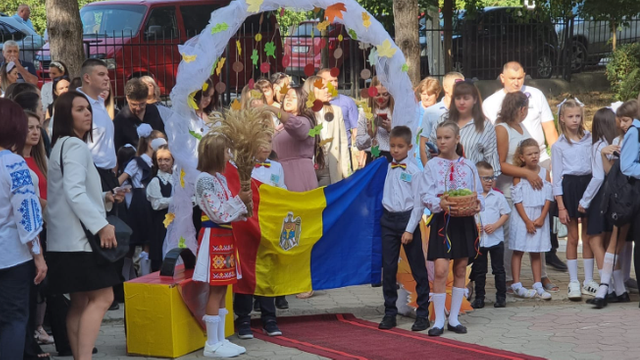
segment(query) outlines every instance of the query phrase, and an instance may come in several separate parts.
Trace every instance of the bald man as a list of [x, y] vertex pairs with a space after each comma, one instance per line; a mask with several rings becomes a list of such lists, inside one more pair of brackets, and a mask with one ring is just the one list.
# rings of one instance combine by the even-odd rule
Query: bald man
[[19, 5], [17, 10], [13, 17], [15, 19], [19, 22], [24, 24], [29, 27], [33, 30], [35, 31], [35, 30], [32, 23], [30, 19], [30, 7], [26, 4], [22, 4], [20, 5]]

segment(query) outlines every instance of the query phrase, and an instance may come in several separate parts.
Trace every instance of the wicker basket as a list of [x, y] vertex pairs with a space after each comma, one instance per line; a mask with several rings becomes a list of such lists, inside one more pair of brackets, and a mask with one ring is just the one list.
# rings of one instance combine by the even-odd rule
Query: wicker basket
[[[477, 204], [478, 197], [477, 193], [476, 174], [470, 166], [469, 167], [474, 177], [474, 190], [471, 195], [461, 196], [452, 197], [447, 195], [443, 195], [444, 199], [452, 204], [449, 208], [444, 210], [447, 212], [453, 217], [463, 217], [474, 216], [477, 212], [478, 205]], [[447, 180], [445, 176], [445, 189], [447, 186]]]

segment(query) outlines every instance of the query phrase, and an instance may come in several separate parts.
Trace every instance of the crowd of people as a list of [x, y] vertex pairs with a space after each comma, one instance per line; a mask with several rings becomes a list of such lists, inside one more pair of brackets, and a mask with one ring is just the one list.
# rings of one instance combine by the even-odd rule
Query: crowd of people
[[[633, 239], [640, 239], [636, 227], [612, 225], [600, 212], [606, 179], [616, 160], [625, 176], [640, 178], [637, 100], [629, 100], [616, 109], [602, 108], [594, 116], [591, 132], [586, 130], [583, 106], [576, 98], [567, 99], [557, 107], [559, 137], [553, 114], [543, 92], [524, 84], [525, 73], [520, 63], [506, 63], [500, 78], [504, 87], [483, 101], [475, 84], [454, 71], [442, 79], [426, 78], [416, 87], [416, 115], [409, 126], [393, 126], [394, 98], [375, 76], [371, 83], [376, 95], [360, 102], [338, 93], [338, 77], [326, 68], [297, 85], [280, 72], [244, 88], [239, 101], [242, 108], [269, 112], [273, 134], [255, 155], [254, 179], [298, 193], [338, 182], [380, 157], [390, 162], [382, 196], [383, 293], [385, 314], [378, 328], [389, 329], [396, 325], [398, 295], [396, 277], [401, 244], [404, 248], [418, 287], [416, 319], [411, 329], [437, 336], [443, 333], [446, 320], [446, 282], [452, 260], [454, 277], [447, 330], [465, 334], [468, 329], [457, 319], [467, 286], [476, 293], [471, 306], [484, 308], [487, 266], [490, 256], [496, 291], [495, 308], [505, 307], [507, 292], [519, 297], [549, 299], [560, 289], [548, 278], [547, 265], [569, 272], [568, 298], [576, 300], [587, 294], [596, 309], [613, 302], [630, 302], [626, 286], [638, 288], [629, 273]], [[152, 77], [132, 78], [124, 87], [126, 102], [121, 109], [116, 108], [106, 63], [98, 59], [85, 60], [78, 78], [71, 75], [62, 61], [50, 62], [51, 81], [38, 90], [24, 64], [13, 60], [14, 43], [4, 44], [6, 62], [1, 65], [0, 134], [0, 208], [0, 240], [7, 250], [0, 255], [0, 287], [6, 289], [0, 299], [0, 359], [48, 357], [38, 343], [55, 343], [58, 353], [90, 360], [104, 314], [123, 301], [122, 282], [161, 269], [166, 231], [163, 221], [172, 201], [175, 165], [162, 118], [170, 111], [160, 103], [160, 90]], [[234, 152], [215, 124], [224, 108], [210, 78], [193, 97], [195, 105], [188, 127], [200, 140], [193, 220], [200, 242], [193, 279], [212, 285], [204, 319], [207, 330], [205, 356], [233, 357], [247, 350], [224, 339], [226, 286], [237, 282], [236, 261], [228, 261], [214, 270], [213, 257], [234, 258], [236, 251], [229, 223], [245, 219], [251, 191], [232, 194], [223, 173]], [[251, 339], [250, 312], [260, 311], [265, 333], [280, 336], [275, 310], [288, 308], [286, 297], [268, 298], [236, 294], [234, 301], [238, 337]], [[103, 248], [117, 247], [115, 228], [107, 219], [108, 214], [124, 220], [132, 230], [129, 254], [115, 263], [96, 262], [92, 242]], [[568, 228], [566, 265], [555, 255], [558, 247], [554, 216]], [[425, 213], [432, 214], [426, 260], [423, 253], [419, 223]], [[530, 253], [533, 281], [530, 289], [520, 280], [523, 253]], [[583, 282], [578, 279], [578, 240], [582, 240]], [[434, 261], [434, 279], [430, 290], [426, 261]], [[435, 323], [429, 323], [429, 301], [434, 303]], [[46, 313], [54, 336], [43, 329]], [[457, 190], [468, 190], [474, 195], [457, 198]], [[600, 274], [600, 283], [593, 276], [595, 264]], [[303, 299], [313, 296], [311, 292], [296, 295]]]

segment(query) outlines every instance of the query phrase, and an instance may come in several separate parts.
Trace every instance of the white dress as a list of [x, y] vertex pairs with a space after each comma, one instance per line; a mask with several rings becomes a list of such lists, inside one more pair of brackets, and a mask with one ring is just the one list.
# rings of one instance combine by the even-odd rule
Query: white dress
[[542, 190], [534, 190], [530, 183], [524, 178], [516, 185], [511, 187], [511, 193], [514, 205], [510, 218], [509, 237], [509, 248], [515, 251], [530, 252], [535, 253], [546, 252], [551, 249], [549, 222], [548, 216], [545, 216], [545, 220], [542, 228], [536, 228], [536, 234], [528, 234], [525, 223], [514, 206], [522, 202], [527, 217], [534, 222], [541, 214], [546, 201], [553, 201], [552, 188], [551, 183], [546, 180], [546, 168], [540, 167], [539, 177], [544, 180]]

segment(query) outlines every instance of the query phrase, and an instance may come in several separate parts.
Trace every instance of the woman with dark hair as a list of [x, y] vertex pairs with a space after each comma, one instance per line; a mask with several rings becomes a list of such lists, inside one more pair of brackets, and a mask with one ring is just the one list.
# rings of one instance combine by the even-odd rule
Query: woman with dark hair
[[44, 147], [46, 155], [49, 156], [51, 149], [51, 143], [49, 135], [46, 131], [43, 121], [44, 119], [44, 113], [42, 110], [42, 105], [39, 92], [33, 92], [30, 88], [26, 88], [21, 92], [16, 94], [12, 94], [14, 101], [23, 108], [23, 110], [32, 112], [39, 118], [40, 124], [40, 129], [42, 134], [43, 142]]
[[207, 132], [208, 128], [209, 115], [218, 107], [218, 95], [213, 85], [213, 81], [209, 78], [205, 82], [202, 89], [196, 92], [194, 96], [194, 100], [197, 107], [195, 111], [197, 118], [192, 120], [192, 129], [198, 133], [203, 134]]
[[47, 112], [46, 111], [49, 107], [55, 100], [55, 80], [63, 76], [69, 78], [67, 67], [62, 61], [51, 61], [49, 68], [49, 79], [53, 79], [53, 81], [47, 82], [42, 85], [41, 91], [43, 107], [43, 111]]
[[53, 109], [55, 101], [61, 95], [69, 91], [70, 87], [70, 79], [65, 75], [54, 79], [52, 83], [52, 99], [51, 103], [47, 106], [46, 111], [45, 119], [50, 119], [53, 115]]
[[[0, 173], [0, 227], [0, 246], [4, 249], [0, 253], [0, 289], [11, 296], [0, 296], [0, 359], [22, 359], [25, 346], [26, 331], [29, 314], [29, 303], [30, 287], [32, 283], [39, 284], [46, 277], [47, 267], [41, 251], [38, 235], [42, 229], [42, 210], [25, 160], [13, 152], [22, 153], [28, 129], [26, 114], [17, 104], [7, 99], [0, 99]], [[34, 266], [37, 273], [34, 280]]]
[[97, 263], [87, 238], [86, 230], [98, 238], [103, 248], [112, 248], [117, 245], [114, 229], [106, 220], [106, 213], [123, 194], [119, 193], [103, 192], [99, 174], [95, 166], [86, 141], [91, 138], [92, 120], [92, 109], [86, 97], [77, 91], [69, 91], [58, 98], [55, 105], [56, 118], [53, 128], [53, 147], [49, 165], [48, 178], [49, 214], [47, 234], [48, 241], [47, 256], [51, 268], [49, 280], [50, 291], [55, 293], [70, 294], [71, 303], [67, 318], [67, 329], [73, 355], [75, 359], [90, 359], [94, 345], [98, 335], [102, 318], [113, 302], [113, 293], [112, 286], [120, 283], [120, 277], [114, 264], [101, 265]]

